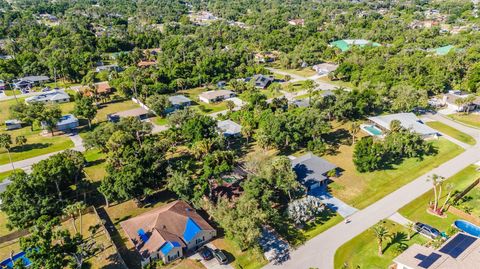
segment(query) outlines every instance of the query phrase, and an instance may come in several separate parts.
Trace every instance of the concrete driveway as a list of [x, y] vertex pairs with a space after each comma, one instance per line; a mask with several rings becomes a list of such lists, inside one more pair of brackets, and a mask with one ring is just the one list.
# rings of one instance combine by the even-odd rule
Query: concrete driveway
[[[222, 265], [214, 258], [210, 260], [207, 261], [202, 258], [198, 252], [193, 255], [189, 256], [188, 259], [198, 260], [199, 261], [208, 269], [233, 269], [233, 268], [230, 264]], [[207, 243], [209, 244], [205, 244], [212, 250], [217, 249], [212, 243]]]
[[344, 218], [349, 216], [353, 214], [358, 211], [357, 209], [347, 204], [339, 199], [335, 197], [331, 194], [328, 191], [325, 187], [319, 187], [309, 191], [309, 193], [308, 194], [315, 197], [319, 198], [327, 207], [336, 212], [340, 214]]

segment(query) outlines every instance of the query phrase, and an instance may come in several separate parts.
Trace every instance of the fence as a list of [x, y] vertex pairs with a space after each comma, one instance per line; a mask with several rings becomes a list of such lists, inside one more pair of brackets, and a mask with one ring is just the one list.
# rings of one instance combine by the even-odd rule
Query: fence
[[475, 187], [480, 183], [480, 178], [476, 180], [464, 190], [460, 193], [457, 194], [454, 199], [452, 203], [452, 204], [456, 204], [456, 202], [457, 202], [471, 190]]
[[[118, 248], [111, 236], [109, 231], [105, 225], [107, 222], [108, 221], [103, 218], [102, 218], [95, 207], [93, 207], [95, 214], [100, 221], [100, 223], [105, 232], [106, 235], [112, 246], [113, 247], [117, 257], [117, 260], [121, 266], [125, 269], [128, 269], [128, 267], [125, 262], [123, 258], [120, 253]], [[106, 215], [106, 213], [102, 208], [102, 210]]]
[[146, 110], [156, 115], [156, 113], [146, 105], [144, 103], [137, 99], [133, 97], [130, 99], [135, 103], [139, 105]]
[[476, 225], [480, 225], [480, 219], [473, 215], [467, 213], [454, 207], [455, 206], [450, 206], [448, 210], [449, 212], [462, 218]]

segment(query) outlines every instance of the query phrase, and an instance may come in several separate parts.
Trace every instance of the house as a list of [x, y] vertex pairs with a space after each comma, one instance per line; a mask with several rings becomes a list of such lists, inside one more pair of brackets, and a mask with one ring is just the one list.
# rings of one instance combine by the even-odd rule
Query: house
[[172, 111], [186, 107], [191, 105], [191, 100], [185, 96], [183, 95], [174, 95], [176, 96], [171, 96], [168, 98], [172, 106]]
[[133, 109], [119, 112], [107, 115], [107, 120], [111, 122], [118, 122], [121, 118], [130, 117], [135, 117], [139, 119], [140, 120], [144, 120], [148, 118], [150, 114], [150, 112], [144, 108], [141, 107]]
[[14, 119], [10, 120], [6, 120], [5, 122], [6, 128], [6, 130], [13, 130], [22, 128], [21, 121]]
[[297, 99], [290, 102], [290, 104], [300, 107], [306, 107], [304, 108], [310, 107], [310, 98], [304, 98], [302, 99]]
[[264, 89], [268, 87], [274, 80], [274, 77], [272, 76], [267, 76], [260, 74], [256, 75], [254, 75], [253, 78], [252, 78], [255, 84], [255, 87], [259, 89]]
[[6, 85], [4, 81], [2, 80], [0, 80], [0, 91], [6, 90]]
[[140, 61], [137, 65], [138, 67], [145, 68], [152, 66], [157, 64], [157, 62], [153, 60], [144, 60]]
[[305, 23], [304, 19], [295, 19], [288, 21], [289, 24], [295, 26], [304, 26], [305, 24]]
[[117, 65], [100, 65], [102, 66], [98, 66], [95, 68], [95, 72], [110, 71], [112, 71], [121, 72], [123, 69]]
[[241, 132], [242, 126], [230, 120], [224, 120], [222, 121], [218, 121], [217, 123], [217, 127], [224, 136], [229, 137], [236, 137], [241, 136]]
[[338, 40], [330, 43], [330, 46], [333, 47], [339, 48], [342, 52], [348, 51], [352, 46], [367, 47], [365, 46], [377, 47], [381, 46], [381, 44], [367, 40], [361, 39], [347, 39], [343, 40]]
[[337, 168], [337, 166], [320, 157], [317, 156], [312, 153], [308, 153], [299, 157], [290, 157], [291, 159], [292, 168], [297, 175], [297, 179], [302, 185], [306, 187], [307, 191], [317, 188], [328, 183], [327, 180], [328, 180], [327, 173]]
[[373, 117], [368, 118], [375, 126], [381, 132], [389, 131], [391, 122], [395, 120], [398, 120], [403, 128], [408, 129], [420, 135], [424, 138], [437, 138], [438, 132], [434, 129], [424, 124], [419, 120], [415, 114], [411, 113], [398, 113], [396, 114], [392, 114]]
[[49, 81], [50, 79], [46, 76], [28, 76], [26, 77], [20, 78], [13, 81], [13, 84], [14, 88], [19, 89], [28, 89], [36, 85], [40, 85], [41, 84]]
[[280, 52], [276, 51], [268, 51], [264, 52], [260, 52], [255, 54], [254, 57], [255, 62], [260, 63], [262, 63], [273, 62], [277, 60], [280, 54]]
[[326, 75], [334, 71], [338, 68], [338, 66], [337, 64], [329, 63], [322, 63], [320, 64], [315, 65], [311, 68], [314, 70], [320, 75]]
[[[60, 131], [65, 132], [74, 129], [79, 126], [79, 124], [78, 120], [75, 116], [71, 114], [67, 114], [67, 115], [62, 116], [57, 123], [55, 129], [56, 131]], [[42, 121], [41, 125], [43, 129], [47, 129], [47, 125], [43, 122]]]
[[70, 97], [68, 94], [61, 90], [51, 90], [38, 95], [26, 98], [25, 101], [28, 104], [37, 103], [49, 103], [53, 104], [58, 103], [63, 103], [68, 102], [70, 101]]
[[465, 93], [461, 91], [449, 91], [449, 93], [445, 94], [442, 99], [441, 104], [448, 107], [448, 108], [457, 112], [473, 111], [474, 110], [478, 108], [480, 108], [480, 96], [477, 96], [472, 102], [463, 104], [459, 104], [457, 103], [459, 99], [464, 99], [472, 95]]
[[435, 249], [415, 244], [411, 246], [401, 254], [394, 259], [394, 263], [397, 269], [475, 269], [479, 268], [480, 262], [480, 239], [463, 233], [457, 233], [440, 246], [438, 249]]
[[199, 100], [206, 103], [212, 103], [222, 101], [226, 99], [234, 97], [235, 95], [232, 91], [228, 90], [210, 90], [212, 91], [207, 91], [200, 94], [199, 96]]
[[155, 260], [161, 259], [165, 264], [179, 258], [183, 257], [189, 252], [195, 251], [216, 236], [216, 231], [190, 206], [186, 202], [177, 200], [161, 207], [152, 210], [133, 218], [126, 220], [119, 224], [142, 258], [141, 265], [144, 266]]

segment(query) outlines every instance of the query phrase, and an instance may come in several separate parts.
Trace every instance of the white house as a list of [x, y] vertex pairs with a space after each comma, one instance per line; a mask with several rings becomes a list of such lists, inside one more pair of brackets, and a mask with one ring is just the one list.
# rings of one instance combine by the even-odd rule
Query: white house
[[222, 101], [226, 99], [234, 97], [235, 95], [236, 94], [229, 90], [210, 90], [212, 91], [207, 91], [200, 94], [199, 96], [199, 100], [206, 103], [212, 103]]
[[61, 90], [53, 90], [51, 91], [45, 92], [39, 95], [34, 96], [26, 98], [25, 101], [27, 104], [36, 103], [36, 102], [41, 103], [53, 103], [51, 104], [58, 103], [63, 103], [68, 102], [70, 101], [70, 97], [68, 94]]

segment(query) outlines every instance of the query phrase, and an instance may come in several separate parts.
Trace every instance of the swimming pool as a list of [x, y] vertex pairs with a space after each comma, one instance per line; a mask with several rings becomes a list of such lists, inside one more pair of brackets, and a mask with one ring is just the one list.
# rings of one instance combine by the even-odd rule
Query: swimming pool
[[480, 239], [480, 227], [477, 226], [467, 221], [463, 220], [456, 220], [454, 223], [455, 226], [462, 231], [476, 237], [479, 237]]
[[381, 136], [383, 133], [380, 129], [373, 125], [363, 125], [362, 128], [365, 131], [369, 134], [375, 136]]
[[27, 267], [31, 265], [31, 261], [26, 257], [26, 253], [22, 251], [16, 254], [12, 257], [14, 259], [9, 258], [4, 260], [1, 262], [0, 263], [0, 268], [13, 268], [13, 264], [18, 260], [22, 260], [24, 265]]

